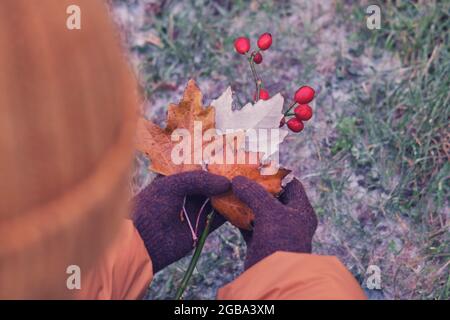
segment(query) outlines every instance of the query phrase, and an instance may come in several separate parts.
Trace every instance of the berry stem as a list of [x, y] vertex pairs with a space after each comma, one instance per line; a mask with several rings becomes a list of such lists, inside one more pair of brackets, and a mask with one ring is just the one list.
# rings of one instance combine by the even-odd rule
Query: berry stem
[[295, 114], [289, 114], [289, 113], [291, 110], [297, 103], [296, 101], [293, 101], [286, 111], [285, 110], [284, 116], [288, 116], [293, 115]]
[[260, 98], [260, 92], [262, 85], [262, 80], [260, 79], [255, 67], [255, 64], [253, 60], [255, 54], [259, 52], [259, 49], [258, 51], [252, 52], [248, 58], [248, 62], [249, 62], [252, 73], [256, 88], [256, 98], [255, 102], [257, 102]]

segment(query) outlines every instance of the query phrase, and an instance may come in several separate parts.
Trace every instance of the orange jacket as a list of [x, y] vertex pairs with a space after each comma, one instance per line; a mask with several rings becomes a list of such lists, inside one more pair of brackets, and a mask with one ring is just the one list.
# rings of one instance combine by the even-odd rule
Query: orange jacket
[[[336, 257], [282, 252], [277, 252], [257, 263], [232, 282], [219, 290], [217, 299], [366, 299], [365, 295], [356, 281], [350, 273]], [[118, 236], [93, 268], [85, 274], [81, 273], [81, 289], [74, 292], [73, 298], [82, 299], [138, 299], [143, 297], [153, 277], [152, 264], [141, 238], [130, 220], [126, 220], [121, 227]]]

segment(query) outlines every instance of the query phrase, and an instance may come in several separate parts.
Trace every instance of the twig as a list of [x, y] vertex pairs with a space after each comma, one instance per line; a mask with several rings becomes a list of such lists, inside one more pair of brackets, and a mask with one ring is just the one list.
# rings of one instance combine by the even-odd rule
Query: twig
[[249, 62], [252, 73], [256, 88], [256, 95], [255, 102], [257, 102], [259, 100], [260, 92], [262, 85], [262, 81], [259, 76], [256, 70], [253, 58], [254, 58], [254, 55], [258, 52], [253, 52], [248, 58], [248, 62]]
[[177, 291], [175, 299], [177, 300], [181, 300], [184, 292], [191, 278], [200, 256], [210, 229], [213, 220], [215, 215], [215, 211], [213, 210], [208, 214], [205, 228], [201, 235], [190, 262], [187, 270], [182, 280], [180, 287]]
[[185, 208], [186, 200], [186, 195], [183, 200], [183, 202], [182, 211], [184, 216], [187, 221], [189, 228], [190, 229], [193, 240], [194, 246], [198, 239], [196, 232], [193, 228], [191, 223], [187, 212]]
[[199, 210], [197, 216], [195, 226], [195, 232], [196, 236], [198, 234], [198, 230], [200, 218], [203, 211], [205, 207], [209, 201], [209, 198], [206, 198], [206, 199]]
[[292, 114], [289, 113], [294, 106], [296, 105], [296, 101], [294, 101], [288, 108], [284, 114], [284, 116], [296, 115], [294, 114], [296, 113]]

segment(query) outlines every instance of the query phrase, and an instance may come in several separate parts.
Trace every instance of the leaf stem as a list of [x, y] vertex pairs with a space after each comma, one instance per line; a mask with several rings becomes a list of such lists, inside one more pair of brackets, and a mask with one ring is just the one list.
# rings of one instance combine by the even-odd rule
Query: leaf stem
[[181, 300], [184, 292], [191, 278], [200, 256], [210, 229], [213, 220], [215, 215], [215, 211], [213, 210], [208, 214], [205, 228], [201, 235], [190, 262], [187, 270], [182, 280], [180, 287], [177, 291], [175, 299], [177, 300]]

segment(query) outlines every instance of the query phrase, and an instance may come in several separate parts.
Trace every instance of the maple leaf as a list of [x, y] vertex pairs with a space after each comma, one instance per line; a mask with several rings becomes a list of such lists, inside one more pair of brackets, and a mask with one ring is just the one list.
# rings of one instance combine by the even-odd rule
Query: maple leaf
[[142, 118], [138, 120], [137, 126], [136, 145], [137, 149], [144, 153], [151, 160], [150, 168], [153, 172], [164, 175], [169, 175], [182, 172], [201, 169], [201, 165], [193, 163], [188, 163], [176, 164], [172, 161], [171, 152], [175, 146], [175, 144], [171, 139], [171, 133], [167, 130], [161, 128], [152, 122]]
[[174, 104], [170, 104], [168, 110], [166, 130], [171, 131], [182, 128], [188, 129], [191, 132], [193, 132], [194, 126], [194, 121], [201, 121], [203, 131], [202, 133], [215, 127], [215, 109], [211, 107], [202, 108], [202, 94], [200, 90], [197, 86], [194, 80], [189, 80], [182, 99], [178, 105]]
[[[215, 130], [215, 109], [211, 107], [203, 108], [202, 103], [202, 94], [194, 81], [190, 80], [187, 86], [182, 99], [178, 105], [172, 103], [168, 108], [166, 129], [163, 129], [149, 121], [141, 118], [138, 123], [136, 142], [138, 150], [144, 152], [151, 161], [151, 171], [165, 175], [169, 175], [181, 172], [202, 169], [202, 164], [206, 164], [209, 172], [221, 175], [230, 179], [239, 175], [245, 176], [259, 183], [268, 191], [275, 194], [281, 191], [281, 181], [290, 171], [281, 168], [272, 175], [261, 175], [260, 170], [273, 164], [269, 163], [261, 166], [259, 160], [263, 157], [261, 153], [242, 151], [242, 140], [238, 135], [232, 138], [231, 145], [226, 135], [218, 135], [221, 146], [220, 150], [225, 154], [231, 154], [233, 158], [232, 164], [216, 163], [202, 152], [202, 163], [195, 162], [175, 164], [172, 158], [172, 152], [178, 143], [172, 140], [172, 135], [175, 130], [184, 129], [194, 136], [195, 127], [194, 123], [200, 121], [202, 125], [201, 135], [208, 130]], [[254, 217], [253, 212], [230, 192], [221, 196], [211, 197], [212, 205], [232, 223], [237, 226], [244, 229], [251, 229], [251, 222]], [[191, 147], [192, 155], [200, 148], [203, 149], [214, 140], [204, 141], [198, 146], [192, 138]], [[237, 158], [243, 155], [245, 159], [244, 164], [238, 163]], [[247, 159], [252, 157], [258, 160], [252, 162]]]
[[[252, 134], [247, 136], [246, 151], [263, 152], [266, 158], [279, 151], [279, 145], [285, 138], [288, 134], [288, 130], [279, 128], [280, 121], [284, 116], [282, 111], [284, 99], [279, 93], [267, 100], [260, 99], [254, 104], [248, 103], [240, 109], [236, 110], [232, 110], [232, 91], [229, 86], [219, 97], [211, 102], [211, 106], [215, 107], [215, 128], [223, 131], [227, 129], [237, 129], [246, 130]], [[249, 129], [265, 129], [263, 135], [256, 131], [251, 132]]]
[[194, 80], [189, 80], [182, 99], [178, 105], [173, 104], [169, 105], [167, 116], [167, 125], [164, 130], [154, 123], [143, 118], [139, 118], [137, 126], [136, 145], [137, 149], [146, 154], [151, 161], [150, 169], [156, 173], [164, 175], [169, 175], [181, 172], [202, 169], [201, 164], [195, 162], [193, 158], [196, 152], [202, 152], [196, 149], [204, 147], [195, 145], [192, 140], [191, 147], [191, 159], [190, 163], [175, 164], [172, 160], [171, 152], [178, 143], [171, 138], [174, 131], [178, 129], [187, 129], [193, 137], [194, 130], [194, 121], [202, 122], [202, 135], [206, 131], [214, 128], [215, 111], [213, 107], [203, 108], [202, 103], [202, 95]]

